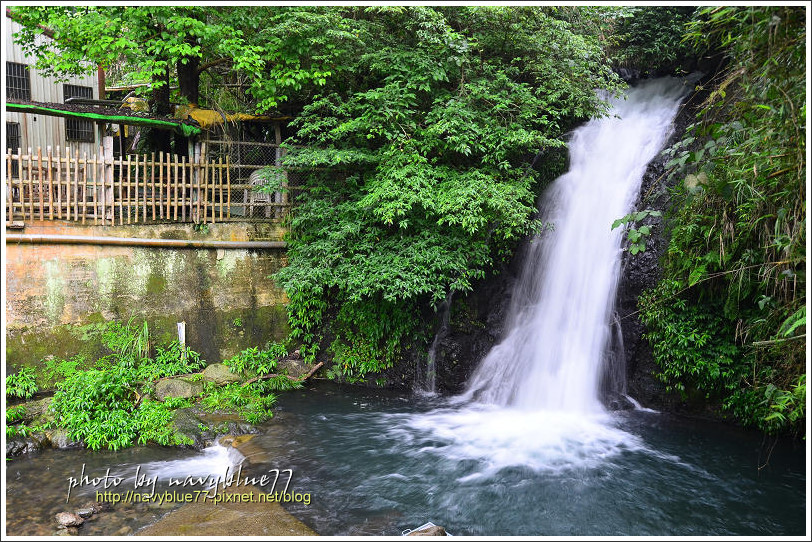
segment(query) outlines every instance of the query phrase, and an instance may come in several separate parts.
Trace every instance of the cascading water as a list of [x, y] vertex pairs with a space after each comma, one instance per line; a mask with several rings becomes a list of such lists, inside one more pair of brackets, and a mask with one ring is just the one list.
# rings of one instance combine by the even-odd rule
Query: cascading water
[[[424, 447], [418, 452], [441, 456], [449, 465], [476, 464], [459, 482], [490, 478], [505, 468], [519, 467], [541, 472], [593, 467], [625, 451], [644, 449], [641, 439], [620, 429], [601, 403], [599, 390], [606, 360], [612, 360], [611, 346], [619, 343], [613, 308], [620, 267], [622, 232], [611, 228], [613, 222], [631, 211], [647, 166], [665, 142], [678, 107], [687, 89], [683, 81], [667, 78], [644, 82], [629, 91], [625, 98], [615, 99], [609, 116], [591, 121], [576, 130], [570, 143], [570, 171], [552, 183], [540, 205], [541, 214], [553, 226], [534, 239], [512, 300], [506, 337], [483, 359], [462, 395], [450, 399], [448, 405], [422, 414], [391, 419], [392, 433], [409, 442], [443, 443]], [[610, 382], [623, 372], [610, 370]]]
[[447, 335], [450, 322], [450, 315], [451, 303], [453, 299], [454, 291], [451, 291], [441, 305], [439, 309], [440, 313], [440, 326], [431, 345], [427, 354], [427, 359], [425, 375], [421, 375], [419, 371], [416, 375], [418, 379], [416, 388], [418, 392], [428, 395], [436, 395], [436, 362], [438, 349], [441, 342]]
[[574, 132], [570, 145], [570, 170], [551, 185], [540, 206], [540, 212], [553, 228], [540, 234], [532, 243], [519, 284], [515, 290], [505, 339], [490, 352], [473, 375], [463, 399], [529, 410], [551, 410], [586, 413], [602, 411], [598, 389], [611, 332], [613, 309], [620, 268], [622, 231], [610, 229], [612, 222], [630, 212], [647, 165], [663, 145], [686, 88], [677, 80], [668, 78], [645, 82], [629, 91], [625, 99], [614, 100], [611, 116], [592, 120]]

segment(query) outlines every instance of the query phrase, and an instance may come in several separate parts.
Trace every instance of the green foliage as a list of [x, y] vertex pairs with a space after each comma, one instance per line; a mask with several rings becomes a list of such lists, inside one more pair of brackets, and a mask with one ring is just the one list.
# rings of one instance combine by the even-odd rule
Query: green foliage
[[44, 360], [44, 369], [41, 370], [41, 381], [44, 387], [51, 389], [59, 382], [69, 378], [80, 366], [83, 367], [87, 364], [87, 360], [81, 355], [76, 355], [69, 359], [55, 358], [51, 358]]
[[805, 418], [806, 386], [806, 374], [801, 374], [791, 390], [781, 390], [771, 384], [767, 385], [764, 391], [764, 398], [761, 405], [769, 409], [769, 414], [763, 417], [761, 423], [762, 428], [770, 432], [775, 432], [787, 427], [791, 427], [803, 422]]
[[675, 64], [693, 54], [692, 46], [683, 39], [687, 25], [696, 8], [693, 6], [679, 7], [647, 6], [616, 8], [612, 18], [613, 23], [611, 52], [616, 65], [639, 70], [643, 76], [663, 71], [674, 71]]
[[328, 79], [319, 93], [307, 102], [292, 124], [298, 131], [290, 141], [285, 165], [302, 169], [306, 179], [290, 223], [288, 265], [273, 277], [288, 291], [291, 338], [303, 343], [302, 352], [310, 359], [324, 349], [334, 357], [329, 376], [354, 382], [392, 365], [407, 342], [422, 339], [420, 314], [455, 292], [467, 292], [506, 255], [517, 240], [537, 226], [533, 219], [535, 195], [543, 176], [527, 164], [540, 149], [562, 149], [566, 131], [578, 121], [606, 110], [593, 91], [599, 87], [617, 90], [619, 82], [607, 67], [596, 38], [578, 33], [552, 9], [523, 7], [409, 7], [393, 9], [370, 8], [338, 10], [343, 28], [353, 35], [353, 47], [341, 51], [343, 77]]
[[241, 375], [248, 372], [258, 375], [263, 375], [271, 373], [276, 367], [277, 360], [287, 355], [287, 351], [284, 345], [280, 343], [272, 342], [260, 351], [256, 346], [244, 350], [232, 357], [223, 361], [224, 365], [228, 366], [230, 371]]
[[107, 361], [111, 363], [121, 365], [131, 368], [136, 368], [148, 359], [150, 351], [148, 325], [145, 320], [140, 326], [134, 326], [131, 319], [125, 326], [115, 321], [109, 323], [102, 335], [102, 342], [113, 352]]
[[132, 415], [133, 408], [136, 398], [135, 381], [132, 371], [125, 366], [113, 366], [105, 370], [94, 369], [77, 372], [58, 386], [52, 405], [57, 424], [67, 429], [72, 439], [84, 441], [91, 449], [109, 448], [115, 450], [132, 445], [137, 435], [137, 426]]
[[[666, 222], [671, 237], [666, 255], [664, 283], [640, 305], [665, 373], [702, 391], [721, 390], [720, 402], [740, 421], [772, 433], [804, 431], [805, 401], [798, 398], [805, 392], [805, 334], [797, 332], [805, 326], [806, 208], [805, 195], [806, 173], [805, 110], [806, 82], [804, 10], [796, 7], [748, 6], [701, 8], [689, 26], [687, 39], [700, 49], [724, 51], [729, 60], [726, 72], [716, 81], [684, 140], [664, 152], [671, 157], [668, 167], [680, 182], [672, 193], [673, 211]], [[680, 339], [671, 335], [702, 331], [703, 322], [685, 322], [685, 314], [675, 308], [686, 302], [699, 314], [714, 314], [714, 324], [703, 331], [711, 333], [709, 344], [732, 346], [730, 372], [707, 373], [701, 365], [714, 362], [699, 352], [691, 360], [675, 361], [681, 354], [667, 351]]]
[[[216, 107], [221, 103], [242, 110], [247, 108], [264, 113], [289, 99], [291, 93], [305, 93], [325, 84], [328, 78], [340, 70], [340, 54], [354, 42], [355, 36], [345, 30], [343, 20], [334, 8], [265, 6], [76, 6], [12, 7], [12, 17], [24, 27], [14, 37], [37, 61], [36, 68], [44, 74], [60, 77], [94, 73], [99, 64], [105, 68], [111, 82], [123, 84], [150, 83], [150, 90], [165, 91], [165, 104], [168, 108], [168, 86], [180, 86], [179, 95], [172, 100], [184, 102], [196, 96], [201, 88], [205, 91], [201, 105]], [[37, 39], [43, 26], [51, 30], [52, 40]]]
[[204, 389], [205, 395], [201, 401], [201, 406], [212, 411], [224, 409], [233, 410], [248, 422], [254, 424], [263, 422], [273, 417], [272, 408], [276, 401], [276, 396], [265, 392], [258, 386], [244, 386], [238, 383], [233, 383], [219, 387], [211, 383], [207, 383]]
[[781, 325], [778, 331], [778, 336], [785, 338], [796, 336], [796, 330], [801, 329], [805, 330], [806, 322], [806, 305], [800, 307], [797, 311], [788, 317]]
[[282, 374], [253, 383], [250, 385], [262, 393], [268, 393], [289, 391], [303, 388], [303, 383], [299, 380], [290, 378], [286, 375], [280, 375]]
[[174, 409], [190, 407], [189, 400], [173, 398], [169, 398], [162, 403], [148, 399], [143, 401], [136, 410], [134, 416], [134, 423], [139, 436], [137, 442], [142, 445], [149, 443], [156, 443], [164, 446], [175, 445], [193, 445], [194, 443], [192, 439], [175, 431], [172, 423]]
[[29, 367], [22, 367], [17, 372], [6, 376], [6, 396], [9, 397], [25, 399], [33, 396], [38, 390], [34, 370]]
[[[641, 252], [645, 252], [646, 248], [647, 239], [650, 235], [652, 230], [650, 225], [644, 225], [637, 228], [631, 227], [626, 232], [629, 243], [628, 251], [633, 255]], [[647, 217], [661, 217], [661, 211], [647, 209], [631, 213], [621, 218], [614, 221], [611, 227], [613, 229], [625, 224], [633, 224], [643, 220]]]
[[[88, 367], [87, 361], [78, 355], [68, 360], [53, 358], [46, 361], [42, 374], [36, 375], [33, 370], [25, 369], [7, 378], [8, 397], [28, 398], [36, 389], [36, 379], [56, 382], [56, 392], [50, 407], [56, 418], [52, 425], [66, 429], [71, 439], [83, 442], [91, 449], [120, 449], [137, 444], [193, 445], [191, 438], [177, 432], [173, 422], [173, 413], [176, 409], [193, 407], [189, 399], [168, 398], [162, 402], [150, 398], [153, 382], [158, 379], [199, 370], [206, 365], [198, 353], [175, 342], [155, 346], [155, 359], [149, 357], [149, 336], [147, 322], [134, 326], [111, 322], [103, 327], [103, 341], [111, 352]], [[206, 382], [202, 406], [210, 410], [233, 410], [250, 423], [258, 423], [270, 419], [277, 392], [301, 388], [302, 383], [281, 375], [254, 382], [248, 386], [236, 384], [220, 388], [211, 382]], [[275, 369], [277, 359], [287, 354], [284, 345], [270, 342], [263, 350], [249, 348], [227, 361], [236, 372], [266, 375]], [[29, 427], [22, 423], [25, 415], [24, 404], [6, 410], [7, 437], [27, 436], [44, 428]], [[201, 373], [195, 373], [192, 378], [201, 379]]]
[[27, 437], [33, 432], [31, 428], [24, 424], [8, 425], [7, 423], [6, 428], [6, 438], [8, 439], [18, 437]]
[[[162, 403], [148, 399], [138, 402], [144, 379], [150, 380], [174, 368], [170, 362], [154, 366], [147, 360], [137, 370], [125, 365], [111, 365], [104, 368], [75, 372], [59, 385], [51, 407], [56, 415], [56, 424], [67, 429], [71, 438], [83, 442], [93, 450], [107, 448], [117, 450], [137, 443], [144, 444], [151, 442], [163, 445], [175, 445], [192, 444], [187, 437], [176, 433], [171, 423], [173, 410], [190, 406], [186, 399], [168, 399]], [[176, 364], [174, 369], [187, 371]]]
[[164, 377], [191, 373], [205, 367], [205, 362], [200, 359], [200, 354], [174, 340], [167, 346], [156, 346], [156, 352], [155, 359], [138, 367], [137, 378], [144, 381], [152, 381]]
[[736, 358], [739, 352], [723, 318], [719, 316], [719, 310], [713, 311], [707, 306], [700, 307], [676, 296], [681, 283], [671, 280], [663, 280], [654, 291], [649, 291], [640, 296], [641, 319], [646, 327], [645, 337], [652, 346], [654, 357], [662, 369], [659, 378], [667, 384], [668, 389], [685, 392], [686, 388], [696, 387], [717, 398], [725, 392], [731, 392], [738, 388], [740, 379], [745, 375], [736, 363]]
[[6, 408], [6, 423], [11, 424], [20, 421], [25, 417], [26, 411], [24, 405], [17, 405]]
[[55, 423], [67, 429], [71, 438], [84, 443], [93, 450], [107, 448], [117, 450], [138, 443], [154, 442], [162, 445], [179, 444], [190, 444], [188, 438], [175, 433], [170, 423], [172, 410], [189, 405], [188, 401], [168, 401], [161, 404], [148, 399], [140, 402], [140, 396], [149, 391], [152, 381], [161, 377], [187, 373], [204, 366], [199, 354], [175, 341], [166, 346], [157, 346], [155, 359], [150, 358], [150, 342], [147, 321], [134, 326], [131, 319], [125, 326], [118, 322], [111, 322], [103, 329], [102, 340], [111, 353], [97, 361], [94, 369], [76, 370], [86, 362], [78, 356], [68, 360], [53, 359], [46, 362], [45, 378], [56, 383], [57, 390], [51, 407], [56, 416]]

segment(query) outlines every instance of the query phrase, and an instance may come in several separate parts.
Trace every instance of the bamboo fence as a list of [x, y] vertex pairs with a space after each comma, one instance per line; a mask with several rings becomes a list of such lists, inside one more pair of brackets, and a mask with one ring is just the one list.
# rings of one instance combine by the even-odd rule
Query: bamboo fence
[[54, 153], [49, 146], [45, 153], [38, 147], [35, 154], [30, 147], [25, 155], [22, 149], [6, 149], [6, 221], [65, 220], [97, 225], [118, 225], [175, 222], [200, 224], [232, 221], [261, 220], [281, 217], [288, 208], [287, 200], [275, 201], [253, 184], [232, 182], [230, 157], [210, 159], [205, 155], [192, 160], [165, 152], [114, 157], [106, 156], [102, 147], [92, 157], [66, 148], [64, 156], [58, 146]]

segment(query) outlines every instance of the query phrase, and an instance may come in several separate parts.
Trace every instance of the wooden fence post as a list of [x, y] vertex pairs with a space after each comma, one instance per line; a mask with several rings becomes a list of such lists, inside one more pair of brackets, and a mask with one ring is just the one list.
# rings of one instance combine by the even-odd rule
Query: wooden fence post
[[152, 215], [152, 220], [155, 221], [156, 219], [155, 191], [155, 154], [153, 151], [151, 154], [151, 193]]
[[42, 156], [41, 147], [37, 146], [37, 166], [38, 172], [39, 210], [39, 214], [40, 220], [44, 220], [44, 196], [43, 181], [42, 160]]
[[[127, 223], [130, 224], [132, 219], [132, 178], [131, 163], [131, 159], [130, 155], [127, 155], [126, 167], [127, 169], [127, 213]], [[122, 212], [121, 223], [122, 225], [124, 221], [123, 214]]]
[[159, 215], [162, 220], [164, 217], [163, 186], [164, 166], [164, 155], [163, 151], [159, 151], [159, 163], [158, 167], [159, 177], [159, 188], [158, 192], [159, 210]]
[[49, 220], [53, 220], [53, 186], [52, 163], [52, 151], [50, 147], [46, 147], [47, 157], [47, 165], [48, 187], [48, 192]]
[[60, 146], [56, 146], [56, 157], [57, 171], [56, 175], [57, 179], [57, 194], [58, 216], [60, 220], [63, 218], [62, 213], [62, 179], [61, 156], [61, 151]]
[[79, 219], [79, 156], [79, 151], [78, 146], [75, 151], [74, 172], [74, 221]]
[[13, 196], [12, 173], [12, 164], [13, 160], [11, 147], [7, 148], [7, 155], [6, 159], [7, 163], [7, 201], [8, 205], [7, 218], [7, 223], [12, 222], [13, 220]]
[[181, 186], [181, 197], [180, 201], [181, 209], [181, 214], [182, 222], [186, 223], [186, 179], [187, 157], [183, 155], [182, 160], [181, 173], [182, 177]]
[[82, 223], [85, 224], [87, 213], [88, 182], [88, 163], [87, 152], [83, 150], [83, 166], [84, 164], [83, 172], [82, 207]]
[[18, 161], [19, 188], [20, 208], [23, 222], [25, 219], [24, 190], [24, 186], [23, 182], [24, 172], [22, 160], [22, 148], [18, 147], [17, 151]]

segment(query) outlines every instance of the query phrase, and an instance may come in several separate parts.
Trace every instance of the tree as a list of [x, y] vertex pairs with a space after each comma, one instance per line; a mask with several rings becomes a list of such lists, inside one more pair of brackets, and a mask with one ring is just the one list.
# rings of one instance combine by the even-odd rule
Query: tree
[[[302, 19], [319, 22], [318, 28], [313, 24], [305, 28], [322, 30], [331, 26], [330, 9], [299, 10], [278, 7], [152, 6], [39, 6], [11, 8], [12, 18], [24, 27], [14, 37], [28, 52], [37, 58], [36, 68], [47, 75], [62, 76], [89, 73], [99, 65], [107, 69], [116, 65], [124, 65], [128, 83], [149, 82], [153, 113], [164, 115], [170, 113], [170, 87], [177, 84], [179, 98], [189, 103], [199, 103], [200, 76], [215, 66], [224, 66], [247, 77], [248, 98], [244, 105], [258, 112], [270, 110], [288, 98], [288, 92], [301, 90], [306, 84], [323, 85], [329, 74], [330, 50], [319, 50], [330, 33], [310, 34], [298, 27]], [[45, 30], [52, 39], [38, 39]]]

